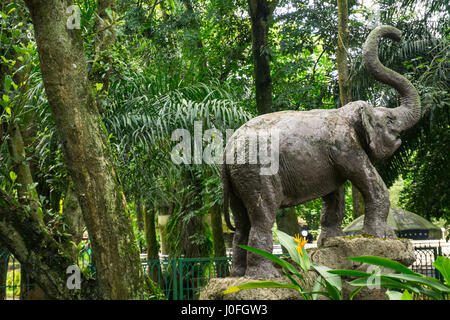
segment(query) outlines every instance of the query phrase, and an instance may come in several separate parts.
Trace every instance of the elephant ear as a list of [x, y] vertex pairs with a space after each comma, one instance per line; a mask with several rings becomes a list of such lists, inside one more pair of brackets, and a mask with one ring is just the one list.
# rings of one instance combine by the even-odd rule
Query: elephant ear
[[377, 150], [377, 143], [380, 139], [377, 134], [379, 134], [376, 129], [377, 125], [377, 120], [374, 112], [374, 108], [370, 105], [366, 105], [361, 108], [361, 119], [365, 134], [366, 142], [370, 149], [373, 151]]

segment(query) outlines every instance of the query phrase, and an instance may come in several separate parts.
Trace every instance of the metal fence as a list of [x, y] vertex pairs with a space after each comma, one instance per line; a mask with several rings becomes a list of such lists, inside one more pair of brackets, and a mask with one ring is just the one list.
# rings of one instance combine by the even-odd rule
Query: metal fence
[[[231, 257], [217, 258], [184, 258], [176, 259], [164, 257], [163, 258], [151, 260], [142, 260], [143, 269], [163, 291], [169, 300], [198, 300], [201, 291], [212, 278], [226, 277], [230, 274], [231, 264]], [[23, 274], [20, 269], [20, 264], [8, 251], [0, 251], [0, 300], [7, 299], [22, 299], [32, 297], [28, 295], [23, 294], [32, 291], [36, 287], [34, 283], [27, 278], [23, 282], [21, 278]], [[420, 245], [415, 245], [416, 260], [410, 268], [414, 271], [422, 274], [426, 276], [437, 278], [442, 280], [442, 276], [432, 265], [438, 255], [448, 256], [448, 252], [443, 252], [441, 246]], [[95, 277], [95, 270], [92, 265], [90, 251], [88, 250], [81, 252], [79, 260], [79, 264], [82, 270], [86, 271]]]
[[223, 258], [188, 258], [172, 259], [168, 258], [142, 261], [144, 269], [156, 284], [162, 289], [169, 300], [198, 300], [201, 289], [206, 286], [211, 278], [221, 278], [229, 275], [231, 266], [231, 258], [225, 257]]
[[37, 291], [36, 293], [37, 286], [29, 277], [22, 272], [19, 261], [9, 252], [0, 250], [0, 300], [11, 299], [11, 300], [31, 298], [36, 297]]
[[415, 272], [419, 273], [425, 276], [432, 277], [443, 280], [443, 278], [439, 271], [433, 266], [433, 264], [437, 256], [443, 256], [442, 247], [438, 246], [439, 247], [425, 246], [417, 246], [413, 249], [415, 250], [416, 261], [412, 264], [410, 268]]

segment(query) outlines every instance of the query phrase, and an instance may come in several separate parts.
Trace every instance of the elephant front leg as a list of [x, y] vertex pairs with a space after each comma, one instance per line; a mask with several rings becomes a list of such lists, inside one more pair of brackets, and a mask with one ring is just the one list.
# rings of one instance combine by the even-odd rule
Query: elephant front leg
[[324, 239], [334, 237], [340, 236], [344, 236], [342, 229], [342, 223], [345, 213], [345, 188], [343, 184], [335, 191], [327, 195], [322, 198], [321, 225], [321, 232], [318, 241], [318, 246], [322, 246]]
[[390, 203], [388, 190], [384, 182], [368, 158], [367, 155], [363, 154], [353, 161], [348, 161], [349, 165], [346, 169], [348, 175], [351, 182], [354, 183], [361, 192], [364, 198], [365, 204], [365, 215], [363, 228], [362, 232], [367, 234], [384, 238], [396, 238], [396, 234], [387, 224], [387, 218], [389, 213]]

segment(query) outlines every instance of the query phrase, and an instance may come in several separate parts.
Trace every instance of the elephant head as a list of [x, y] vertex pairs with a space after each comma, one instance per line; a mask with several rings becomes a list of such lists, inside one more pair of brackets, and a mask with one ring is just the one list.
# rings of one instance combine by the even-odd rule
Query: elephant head
[[400, 95], [400, 106], [393, 108], [374, 108], [369, 105], [364, 105], [361, 109], [361, 120], [365, 135], [365, 139], [370, 150], [369, 155], [373, 160], [379, 160], [391, 156], [401, 144], [399, 134], [417, 123], [421, 116], [421, 108], [419, 95], [410, 81], [396, 72], [382, 65], [378, 57], [378, 45], [381, 37], [387, 37], [398, 42], [401, 37], [401, 31], [391, 26], [382, 25], [376, 28], [370, 33], [363, 47], [363, 54], [365, 66], [371, 75], [377, 80], [394, 88]]

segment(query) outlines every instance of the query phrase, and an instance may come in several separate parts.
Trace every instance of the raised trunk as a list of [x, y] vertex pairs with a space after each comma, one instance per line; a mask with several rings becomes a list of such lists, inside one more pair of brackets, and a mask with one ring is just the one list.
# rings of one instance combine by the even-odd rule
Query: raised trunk
[[97, 272], [99, 298], [108, 299], [120, 299], [143, 298], [146, 283], [126, 205], [111, 160], [111, 153], [106, 140], [106, 132], [95, 104], [90, 85], [87, 79], [86, 62], [80, 30], [67, 28], [67, 22], [70, 18], [67, 9], [73, 2], [50, 0], [45, 1], [27, 0], [26, 4], [30, 11], [34, 27], [44, 84], [49, 103], [63, 147], [64, 158], [67, 169], [72, 179], [88, 231], [92, 247], [93, 259]]
[[396, 72], [382, 65], [378, 57], [378, 48], [380, 37], [386, 37], [396, 41], [401, 40], [401, 31], [391, 26], [383, 25], [372, 30], [363, 46], [363, 53], [365, 66], [369, 72], [375, 79], [396, 89], [400, 95], [401, 99], [401, 105], [395, 109], [399, 116], [399, 119], [404, 119], [398, 129], [400, 131], [405, 130], [411, 127], [419, 121], [421, 116], [421, 109], [420, 98], [416, 90], [410, 81]]

